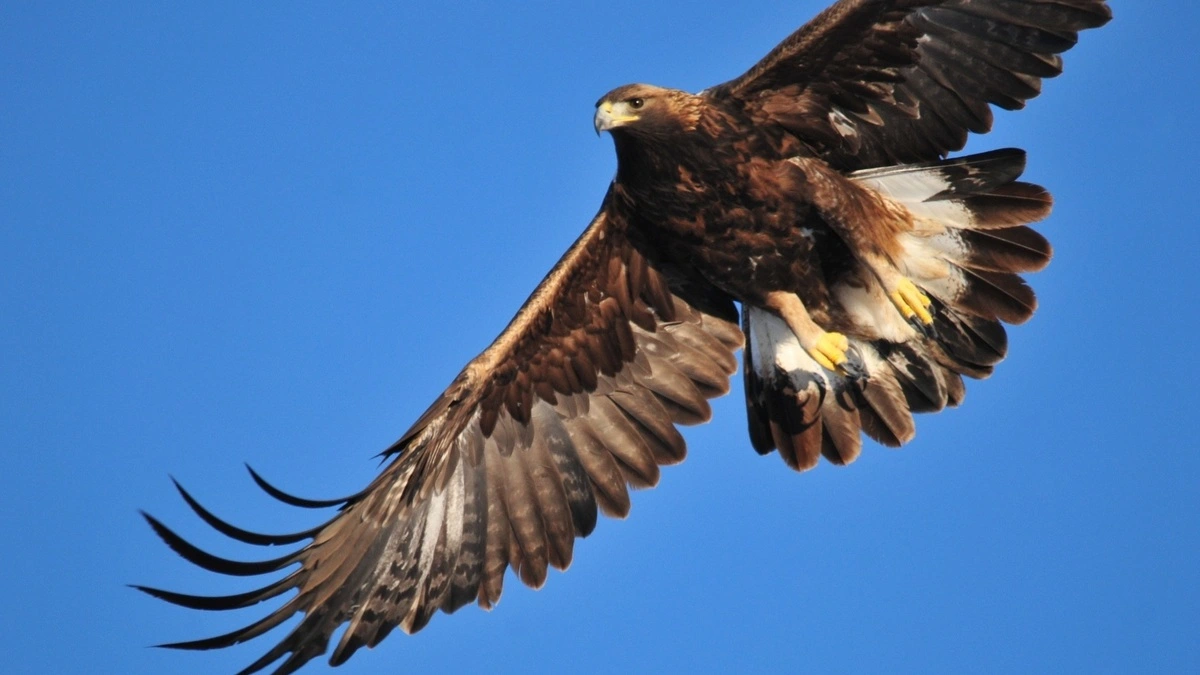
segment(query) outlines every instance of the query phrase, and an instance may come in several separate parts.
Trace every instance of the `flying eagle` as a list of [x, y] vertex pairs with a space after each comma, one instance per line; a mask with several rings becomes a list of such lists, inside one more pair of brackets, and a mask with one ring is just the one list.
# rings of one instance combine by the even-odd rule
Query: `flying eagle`
[[695, 94], [640, 83], [616, 88], [598, 100], [593, 124], [616, 144], [617, 171], [598, 213], [491, 346], [470, 362], [406, 433], [382, 454], [391, 461], [364, 490], [342, 501], [313, 501], [290, 496], [251, 473], [263, 490], [293, 507], [338, 507], [332, 519], [305, 532], [271, 536], [239, 529], [214, 515], [179, 488], [190, 507], [216, 530], [240, 542], [269, 546], [307, 542], [295, 552], [263, 562], [233, 562], [199, 550], [147, 514], [152, 529], [178, 554], [206, 570], [239, 577], [291, 570], [263, 588], [232, 596], [204, 597], [138, 587], [167, 602], [208, 611], [242, 608], [295, 591], [281, 606], [249, 626], [221, 636], [166, 646], [184, 649], [217, 649], [252, 639], [302, 612], [300, 623], [243, 673], [257, 672], [283, 658], [274, 673], [291, 673], [329, 648], [332, 634], [346, 625], [329, 662], [338, 666], [362, 646], [374, 647], [396, 626], [411, 634], [423, 628], [438, 609], [449, 613], [472, 601], [488, 609], [499, 600], [507, 567], [532, 588], [545, 583], [548, 567], [567, 568], [575, 540], [592, 532], [599, 512], [620, 518], [630, 511], [629, 487], [654, 487], [662, 466], [682, 461], [686, 447], [677, 427], [710, 419], [709, 399], [728, 392], [741, 348], [750, 442], [760, 454], [776, 451], [793, 469], [852, 462], [861, 452], [863, 433], [886, 446], [899, 446], [914, 437], [913, 412], [934, 412], [963, 401], [963, 377], [985, 378], [1006, 353], [1005, 323], [1021, 323], [1035, 311], [1035, 296], [1018, 274], [1042, 269], [1052, 256], [1048, 242], [1026, 225], [1048, 216], [1052, 200], [1043, 188], [1018, 181], [1026, 160], [1020, 149], [950, 159], [946, 156], [992, 126], [991, 105], [1014, 110], [1039, 93], [1042, 79], [1061, 73], [1061, 54], [1076, 43], [1078, 31], [1106, 24], [1112, 13], [1104, 0], [841, 0], [794, 33], [741, 77]]

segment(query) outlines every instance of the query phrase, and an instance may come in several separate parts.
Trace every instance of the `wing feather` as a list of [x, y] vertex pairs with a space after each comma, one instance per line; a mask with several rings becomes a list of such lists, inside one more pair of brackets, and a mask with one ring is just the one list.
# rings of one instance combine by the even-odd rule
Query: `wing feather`
[[969, 132], [984, 133], [992, 127], [990, 104], [1017, 110], [1040, 92], [1042, 79], [1057, 76], [1063, 67], [1060, 54], [1076, 44], [1078, 31], [1103, 25], [1113, 16], [1105, 0], [839, 0], [790, 36], [742, 76], [707, 91], [710, 96], [741, 101], [756, 122], [779, 124], [820, 153], [823, 159], [839, 169], [849, 170], [930, 160], [963, 148]]
[[309, 541], [296, 552], [264, 562], [244, 563], [218, 558], [193, 546], [148, 515], [147, 520], [172, 549], [194, 564], [223, 574], [258, 575], [300, 564], [292, 573], [256, 591], [207, 599], [147, 587], [143, 591], [175, 604], [202, 609], [233, 609], [296, 590], [297, 594], [259, 621], [225, 636], [169, 646], [191, 649], [217, 648], [252, 639], [301, 612], [299, 625], [243, 672], [256, 672], [275, 664], [275, 673], [290, 673], [327, 650], [334, 631], [346, 626], [329, 662], [341, 664], [362, 646], [374, 646], [397, 626], [407, 632], [419, 631], [439, 609], [449, 613], [474, 600], [487, 609], [498, 601], [509, 566], [526, 585], [541, 587], [551, 566], [564, 570], [571, 562], [575, 539], [593, 531], [599, 511], [622, 518], [630, 509], [628, 486], [647, 487], [658, 483], [660, 466], [683, 460], [686, 446], [675, 425], [702, 422], [712, 414], [706, 399], [727, 392], [742, 339], [733, 302], [719, 292], [656, 261], [625, 237], [623, 223], [604, 208], [492, 345], [473, 361], [386, 454], [392, 460], [366, 490], [343, 500], [305, 500], [283, 492], [253, 474], [260, 487], [284, 503], [309, 508], [338, 507], [338, 515], [317, 528], [289, 535], [264, 535], [243, 530], [215, 517], [180, 487], [184, 499], [206, 523], [235, 540], [261, 545]]

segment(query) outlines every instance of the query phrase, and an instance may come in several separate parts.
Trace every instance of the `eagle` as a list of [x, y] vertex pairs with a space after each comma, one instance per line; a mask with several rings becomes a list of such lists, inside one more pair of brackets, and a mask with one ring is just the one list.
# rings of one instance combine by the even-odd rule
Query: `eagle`
[[678, 427], [710, 419], [709, 399], [729, 392], [740, 349], [750, 443], [759, 454], [777, 453], [795, 470], [855, 461], [866, 436], [885, 446], [900, 446], [914, 437], [913, 415], [961, 404], [965, 378], [986, 378], [1007, 353], [1005, 323], [1020, 324], [1035, 312], [1036, 296], [1020, 275], [1042, 269], [1051, 259], [1051, 246], [1028, 225], [1049, 215], [1052, 200], [1044, 188], [1020, 181], [1026, 155], [1016, 148], [949, 158], [993, 125], [992, 106], [1017, 110], [1039, 93], [1042, 80], [1061, 74], [1061, 54], [1076, 44], [1079, 31], [1108, 23], [1112, 13], [1105, 0], [840, 0], [791, 35], [742, 75], [696, 94], [642, 83], [615, 88], [595, 104], [594, 127], [614, 141], [618, 167], [598, 212], [493, 343], [472, 360], [405, 433], [382, 453], [386, 465], [363, 491], [340, 500], [305, 500], [278, 489], [251, 470], [253, 481], [284, 504], [310, 509], [336, 508], [330, 519], [306, 531], [277, 535], [248, 532], [213, 514], [176, 483], [182, 498], [203, 521], [231, 539], [257, 546], [303, 545], [285, 555], [252, 563], [225, 559], [195, 547], [149, 514], [145, 519], [172, 550], [204, 570], [237, 577], [287, 572], [259, 589], [218, 598], [136, 587], [169, 603], [202, 610], [232, 610], [291, 594], [262, 619], [225, 635], [163, 646], [192, 650], [222, 648], [258, 637], [300, 613], [299, 623], [243, 672], [291, 673], [332, 647], [331, 665], [342, 664], [362, 646], [374, 647], [396, 627], [414, 634], [439, 610], [450, 613], [471, 602], [490, 609], [500, 598], [507, 569], [534, 589], [546, 583], [548, 568], [566, 569], [576, 540], [594, 531], [600, 513], [623, 519], [631, 509], [629, 489], [655, 486], [662, 466], [683, 461], [686, 447]]

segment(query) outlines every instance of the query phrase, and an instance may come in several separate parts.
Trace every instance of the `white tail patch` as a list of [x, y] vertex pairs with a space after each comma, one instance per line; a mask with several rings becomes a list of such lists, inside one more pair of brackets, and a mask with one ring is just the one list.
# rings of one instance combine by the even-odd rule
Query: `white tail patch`
[[929, 200], [952, 189], [952, 182], [938, 166], [925, 166], [905, 167], [901, 166], [861, 171], [850, 175], [852, 179], [905, 206], [914, 217], [919, 231], [925, 229], [921, 225], [929, 225], [933, 231], [938, 231], [947, 226], [959, 228], [971, 228], [974, 223], [971, 211], [965, 204], [952, 200]]
[[802, 373], [806, 373], [824, 378], [824, 370], [801, 345], [799, 339], [781, 318], [767, 311], [748, 305], [746, 309], [748, 322], [750, 327], [749, 336], [753, 340], [752, 349], [754, 356], [752, 365], [759, 377], [766, 381], [772, 381], [779, 371], [788, 374], [795, 386], [802, 388], [803, 384], [797, 377]]
[[877, 332], [877, 337], [896, 342], [902, 342], [914, 337], [917, 331], [897, 312], [881, 286], [877, 283], [868, 283], [864, 285], [854, 285], [847, 283], [839, 283], [830, 288], [833, 298], [850, 316], [856, 325], [862, 327], [870, 327]]
[[[907, 210], [913, 221], [913, 230], [897, 235], [902, 253], [896, 263], [901, 272], [943, 303], [952, 306], [971, 295], [975, 268], [1008, 275], [1038, 269], [1049, 260], [1049, 247], [1040, 236], [1022, 226], [1046, 216], [1050, 207], [1049, 195], [1037, 186], [1016, 182], [1025, 167], [1025, 154], [1018, 150], [1002, 150], [939, 162], [872, 169], [853, 173], [850, 177]], [[844, 296], [847, 310], [859, 318], [872, 318], [870, 325], [885, 327], [883, 336], [893, 340], [901, 334], [879, 319], [868, 297], [855, 297], [852, 290], [838, 289], [839, 298]], [[995, 232], [998, 236], [978, 234], [985, 230]]]
[[[816, 381], [824, 391], [835, 391], [844, 388], [849, 380], [843, 375], [829, 371], [819, 364], [801, 344], [799, 339], [781, 318], [765, 310], [747, 305], [746, 310], [753, 358], [750, 366], [758, 377], [765, 382], [775, 382], [780, 374], [786, 375], [792, 387], [798, 391], [805, 391]], [[880, 364], [878, 356], [865, 339], [847, 335], [854, 353], [863, 354], [868, 351], [876, 357], [866, 370], [871, 373], [871, 366]]]

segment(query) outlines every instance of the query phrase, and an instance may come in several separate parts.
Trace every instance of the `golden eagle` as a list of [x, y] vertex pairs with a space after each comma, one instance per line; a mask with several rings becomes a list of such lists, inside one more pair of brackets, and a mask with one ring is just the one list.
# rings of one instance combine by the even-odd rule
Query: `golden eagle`
[[396, 627], [415, 633], [440, 609], [449, 613], [474, 600], [487, 609], [499, 600], [507, 567], [534, 588], [571, 562], [574, 540], [592, 532], [599, 512], [622, 518], [631, 509], [628, 488], [656, 485], [660, 466], [682, 461], [686, 445], [676, 426], [709, 420], [709, 399], [727, 392], [742, 347], [750, 440], [759, 454], [777, 450], [789, 466], [803, 471], [824, 458], [839, 465], [856, 459], [864, 433], [884, 445], [899, 446], [914, 436], [913, 412], [931, 412], [962, 402], [964, 377], [985, 378], [1006, 353], [1005, 323], [1025, 322], [1035, 310], [1035, 295], [1017, 274], [1042, 269], [1052, 256], [1047, 241], [1026, 225], [1047, 216], [1052, 201], [1044, 189], [1018, 180], [1025, 162], [1019, 149], [946, 159], [992, 125], [991, 105], [1014, 110], [1039, 93], [1041, 80], [1061, 73], [1061, 57], [1083, 29], [1101, 26], [1112, 17], [1105, 0], [841, 0], [793, 34], [741, 77], [696, 94], [641, 84], [619, 87], [598, 100], [594, 128], [612, 133], [619, 166], [598, 214], [490, 347], [470, 362], [413, 426], [383, 453], [391, 461], [363, 491], [341, 501], [311, 501], [288, 495], [253, 475], [262, 488], [288, 505], [338, 508], [331, 520], [304, 532], [280, 536], [248, 532], [219, 519], [181, 489], [182, 497], [203, 520], [233, 540], [266, 546], [307, 542], [296, 552], [261, 562], [235, 562], [201, 551], [148, 515], [149, 524], [176, 553], [206, 570], [239, 577], [292, 570], [259, 590], [223, 597], [203, 597], [141, 587], [149, 594], [182, 606], [207, 610], [240, 608], [296, 591], [265, 618], [226, 635], [168, 646], [185, 649], [217, 649], [252, 639], [302, 612], [299, 625], [242, 673], [256, 672], [283, 658], [275, 673], [290, 673], [328, 649], [334, 631], [346, 625], [330, 661], [340, 665], [362, 646], [374, 646]]

